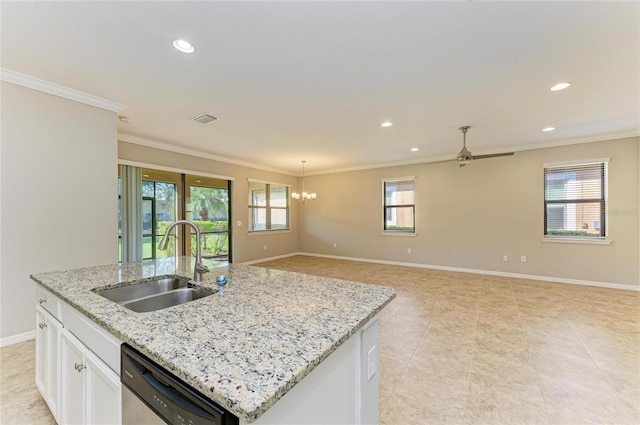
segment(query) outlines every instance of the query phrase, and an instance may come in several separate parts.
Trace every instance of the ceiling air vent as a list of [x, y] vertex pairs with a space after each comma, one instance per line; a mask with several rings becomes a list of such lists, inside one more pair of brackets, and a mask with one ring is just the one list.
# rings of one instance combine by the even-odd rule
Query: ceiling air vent
[[196, 121], [203, 124], [218, 120], [219, 119], [215, 117], [205, 113], [199, 115], [192, 118], [192, 120]]

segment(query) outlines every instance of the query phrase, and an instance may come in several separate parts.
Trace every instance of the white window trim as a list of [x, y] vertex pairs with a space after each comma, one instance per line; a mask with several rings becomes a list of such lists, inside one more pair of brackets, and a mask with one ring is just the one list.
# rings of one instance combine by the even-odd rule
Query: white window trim
[[608, 156], [607, 158], [589, 159], [581, 160], [565, 161], [549, 163], [543, 163], [542, 166], [544, 168], [552, 168], [568, 166], [575, 166], [595, 164], [604, 163], [609, 163], [611, 159]]
[[382, 236], [391, 236], [410, 237], [416, 237], [418, 233], [411, 233], [407, 232], [395, 231], [390, 230], [386, 231], [382, 230], [381, 233]]
[[608, 167], [611, 160], [610, 156], [605, 158], [565, 161], [542, 164], [543, 171], [549, 168], [553, 168], [569, 166], [576, 166], [606, 163], [606, 169], [605, 200], [607, 207], [607, 211], [605, 214], [605, 219], [607, 234], [604, 238], [595, 238], [591, 239], [582, 237], [570, 236], [542, 236], [542, 243], [586, 244], [587, 245], [610, 245], [613, 241], [609, 238], [608, 189], [608, 175], [609, 171]]
[[575, 237], [555, 237], [543, 237], [541, 242], [548, 243], [557, 243], [572, 244], [611, 245], [613, 241], [607, 238], [597, 238], [591, 239]]
[[416, 177], [414, 176], [403, 176], [405, 177], [401, 177], [389, 178], [381, 179], [382, 183], [389, 182], [397, 181], [412, 180], [416, 181]]
[[186, 174], [188, 175], [205, 177], [231, 181], [235, 181], [235, 177], [213, 174], [203, 172], [163, 166], [154, 164], [146, 163], [135, 161], [125, 160], [119, 159], [117, 164], [134, 166], [142, 168], [147, 168], [156, 170], [163, 171], [171, 172], [179, 174]]
[[269, 229], [265, 230], [257, 230], [253, 231], [249, 230], [247, 233], [248, 236], [266, 235], [269, 234], [290, 233], [292, 232], [292, 229], [276, 229], [270, 230], [272, 229]]
[[265, 184], [274, 185], [283, 186], [291, 188], [293, 186], [292, 185], [284, 183], [257, 179], [248, 178], [247, 180], [248, 182], [261, 183]]

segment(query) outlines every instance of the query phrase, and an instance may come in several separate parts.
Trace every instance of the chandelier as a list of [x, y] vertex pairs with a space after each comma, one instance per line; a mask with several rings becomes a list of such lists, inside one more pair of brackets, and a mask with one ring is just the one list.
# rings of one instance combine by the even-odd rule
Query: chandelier
[[307, 201], [316, 200], [316, 193], [308, 193], [305, 191], [304, 182], [304, 168], [306, 161], [304, 160], [300, 162], [302, 162], [302, 193], [292, 192], [291, 197], [295, 200], [299, 201], [302, 203], [306, 203]]

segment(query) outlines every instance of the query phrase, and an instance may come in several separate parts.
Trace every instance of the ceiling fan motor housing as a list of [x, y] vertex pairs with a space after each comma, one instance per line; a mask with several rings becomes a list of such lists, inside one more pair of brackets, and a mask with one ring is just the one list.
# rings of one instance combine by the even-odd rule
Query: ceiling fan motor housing
[[459, 153], [457, 155], [457, 160], [459, 163], [463, 163], [470, 162], [473, 158], [470, 151], [465, 147], [463, 147]]

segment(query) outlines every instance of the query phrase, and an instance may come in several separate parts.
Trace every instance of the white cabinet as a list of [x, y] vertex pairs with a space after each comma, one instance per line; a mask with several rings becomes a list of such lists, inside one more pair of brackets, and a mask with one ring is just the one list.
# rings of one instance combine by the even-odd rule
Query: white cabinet
[[47, 360], [47, 321], [46, 314], [41, 307], [37, 306], [36, 309], [36, 338], [35, 355], [36, 363], [35, 367], [36, 373], [36, 387], [46, 401], [47, 395], [46, 385], [47, 367], [52, 363]]
[[36, 308], [36, 386], [52, 413], [57, 422], [59, 419], [59, 409], [58, 409], [60, 398], [59, 386], [60, 356], [60, 337], [62, 326], [51, 314], [39, 305]]
[[61, 364], [61, 402], [62, 410], [60, 416], [60, 423], [65, 424], [80, 424], [84, 423], [84, 417], [85, 391], [84, 387], [85, 381], [85, 372], [86, 366], [84, 362], [84, 349], [79, 341], [67, 332], [62, 333], [61, 355], [62, 359]]
[[119, 377], [84, 345], [68, 331], [62, 330], [62, 346], [61, 353], [62, 357], [61, 380], [62, 395], [61, 400], [62, 411], [60, 417], [60, 422], [64, 424], [121, 424], [121, 385]]
[[87, 367], [89, 371], [88, 393], [87, 404], [86, 423], [91, 424], [99, 424], [112, 425], [121, 424], [122, 418], [122, 398], [120, 377], [116, 374], [94, 355], [90, 351], [85, 357], [87, 361]]
[[49, 407], [58, 424], [105, 424], [114, 425], [121, 424], [121, 385], [119, 375], [113, 370], [120, 370], [120, 341], [69, 305], [41, 287], [37, 285], [36, 328], [36, 386]]

